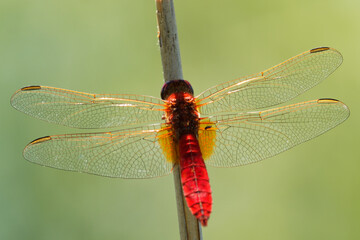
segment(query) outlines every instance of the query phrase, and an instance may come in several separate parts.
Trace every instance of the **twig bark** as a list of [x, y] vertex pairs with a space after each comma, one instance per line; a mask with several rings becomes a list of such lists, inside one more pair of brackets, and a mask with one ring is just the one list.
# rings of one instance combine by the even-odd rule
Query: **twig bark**
[[[158, 37], [161, 54], [163, 69], [164, 81], [167, 82], [171, 80], [183, 79], [178, 37], [173, 0], [156, 0], [158, 28]], [[197, 240], [202, 239], [201, 226], [195, 217], [191, 213], [184, 199], [180, 176], [180, 168], [178, 164], [175, 164], [173, 171], [177, 205], [179, 224], [180, 236], [182, 240]]]

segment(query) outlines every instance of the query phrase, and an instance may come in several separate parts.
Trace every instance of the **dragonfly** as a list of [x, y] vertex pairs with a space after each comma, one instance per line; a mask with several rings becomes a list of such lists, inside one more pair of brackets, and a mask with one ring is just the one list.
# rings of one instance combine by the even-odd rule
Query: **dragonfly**
[[290, 100], [310, 89], [322, 81], [338, 68], [342, 62], [342, 55], [336, 49], [326, 47], [312, 49], [289, 59], [265, 71], [223, 83], [210, 88], [196, 96], [189, 82], [181, 79], [172, 80], [164, 84], [161, 91], [161, 99], [149, 96], [129, 94], [93, 94], [45, 86], [32, 86], [24, 87], [15, 92], [11, 99], [11, 105], [18, 110], [41, 120], [70, 127], [84, 129], [103, 129], [98, 132], [45, 136], [32, 141], [24, 148], [23, 157], [33, 163], [54, 168], [111, 177], [139, 179], [157, 177], [171, 174], [174, 164], [179, 164], [184, 197], [190, 210], [203, 226], [207, 225], [212, 209], [212, 193], [206, 166], [223, 167], [235, 167], [257, 162], [271, 157], [320, 135], [345, 121], [349, 115], [349, 108], [341, 101], [329, 98], [317, 99], [279, 107], [269, 108]]

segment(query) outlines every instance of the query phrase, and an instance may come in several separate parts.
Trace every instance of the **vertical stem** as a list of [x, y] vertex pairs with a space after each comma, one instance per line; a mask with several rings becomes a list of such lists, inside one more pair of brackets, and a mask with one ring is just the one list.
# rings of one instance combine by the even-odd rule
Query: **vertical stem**
[[156, 0], [157, 15], [158, 31], [158, 37], [161, 54], [162, 63], [163, 67], [163, 73], [165, 82], [178, 79], [183, 79], [183, 78], [178, 37], [174, 6], [172, 0]]
[[[164, 81], [167, 82], [171, 80], [183, 79], [178, 37], [173, 0], [156, 0], [158, 31], [158, 37], [161, 54], [163, 69]], [[180, 168], [178, 164], [175, 164], [173, 169], [175, 190], [176, 194], [177, 207], [179, 224], [180, 236], [182, 240], [198, 240], [202, 239], [201, 226], [195, 217], [191, 213], [184, 199], [181, 181]]]

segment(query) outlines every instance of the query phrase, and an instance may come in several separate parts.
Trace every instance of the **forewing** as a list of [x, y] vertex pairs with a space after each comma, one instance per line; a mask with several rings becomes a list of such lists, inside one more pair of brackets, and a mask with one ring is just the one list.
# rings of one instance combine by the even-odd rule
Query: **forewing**
[[260, 109], [279, 104], [289, 100], [301, 94], [316, 85], [332, 73], [342, 62], [342, 55], [336, 50], [331, 48], [323, 47], [307, 51], [292, 58], [263, 72], [253, 75], [227, 82], [213, 87], [200, 94], [197, 98], [197, 103], [200, 107], [200, 113], [210, 115], [223, 112], [246, 111]]
[[264, 111], [258, 112], [250, 112], [243, 114], [237, 114], [212, 117], [202, 120], [209, 123], [208, 131], [216, 131], [216, 138], [213, 139], [215, 147], [211, 150], [213, 153], [206, 162], [207, 164], [218, 167], [230, 167], [243, 165], [256, 162], [271, 157], [322, 134], [346, 120], [349, 115], [349, 110], [347, 106], [338, 100], [328, 99], [319, 99]]
[[116, 127], [128, 124], [139, 124], [159, 122], [162, 119], [164, 102], [160, 99], [148, 96], [119, 94], [115, 95], [99, 94], [92, 94], [51, 87], [39, 86], [32, 86], [30, 87], [25, 87], [19, 90], [12, 96], [11, 101], [12, 106], [18, 110], [37, 118], [53, 123], [78, 128], [103, 128]]
[[132, 178], [148, 178], [161, 176], [169, 174], [172, 168], [172, 163], [166, 160], [158, 140], [164, 130], [158, 125], [149, 125], [145, 127], [129, 129], [121, 131], [86, 134], [75, 134], [48, 136], [35, 140], [28, 144], [24, 150], [24, 157], [31, 162], [50, 167], [66, 170], [89, 173], [109, 177]]

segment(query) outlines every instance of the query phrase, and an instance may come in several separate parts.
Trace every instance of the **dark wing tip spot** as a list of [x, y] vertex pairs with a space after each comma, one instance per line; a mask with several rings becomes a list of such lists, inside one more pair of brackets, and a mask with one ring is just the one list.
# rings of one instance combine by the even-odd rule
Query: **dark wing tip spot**
[[321, 98], [323, 99], [318, 99], [318, 103], [334, 103], [341, 102], [339, 100], [330, 98]]
[[311, 48], [310, 53], [316, 53], [329, 50], [331, 48], [327, 47], [320, 47], [312, 49]]
[[21, 88], [21, 91], [38, 90], [41, 89], [41, 86], [29, 86]]
[[29, 145], [34, 144], [40, 143], [46, 141], [51, 140], [51, 137], [49, 136], [44, 136], [46, 137], [41, 137], [34, 140], [29, 143]]

